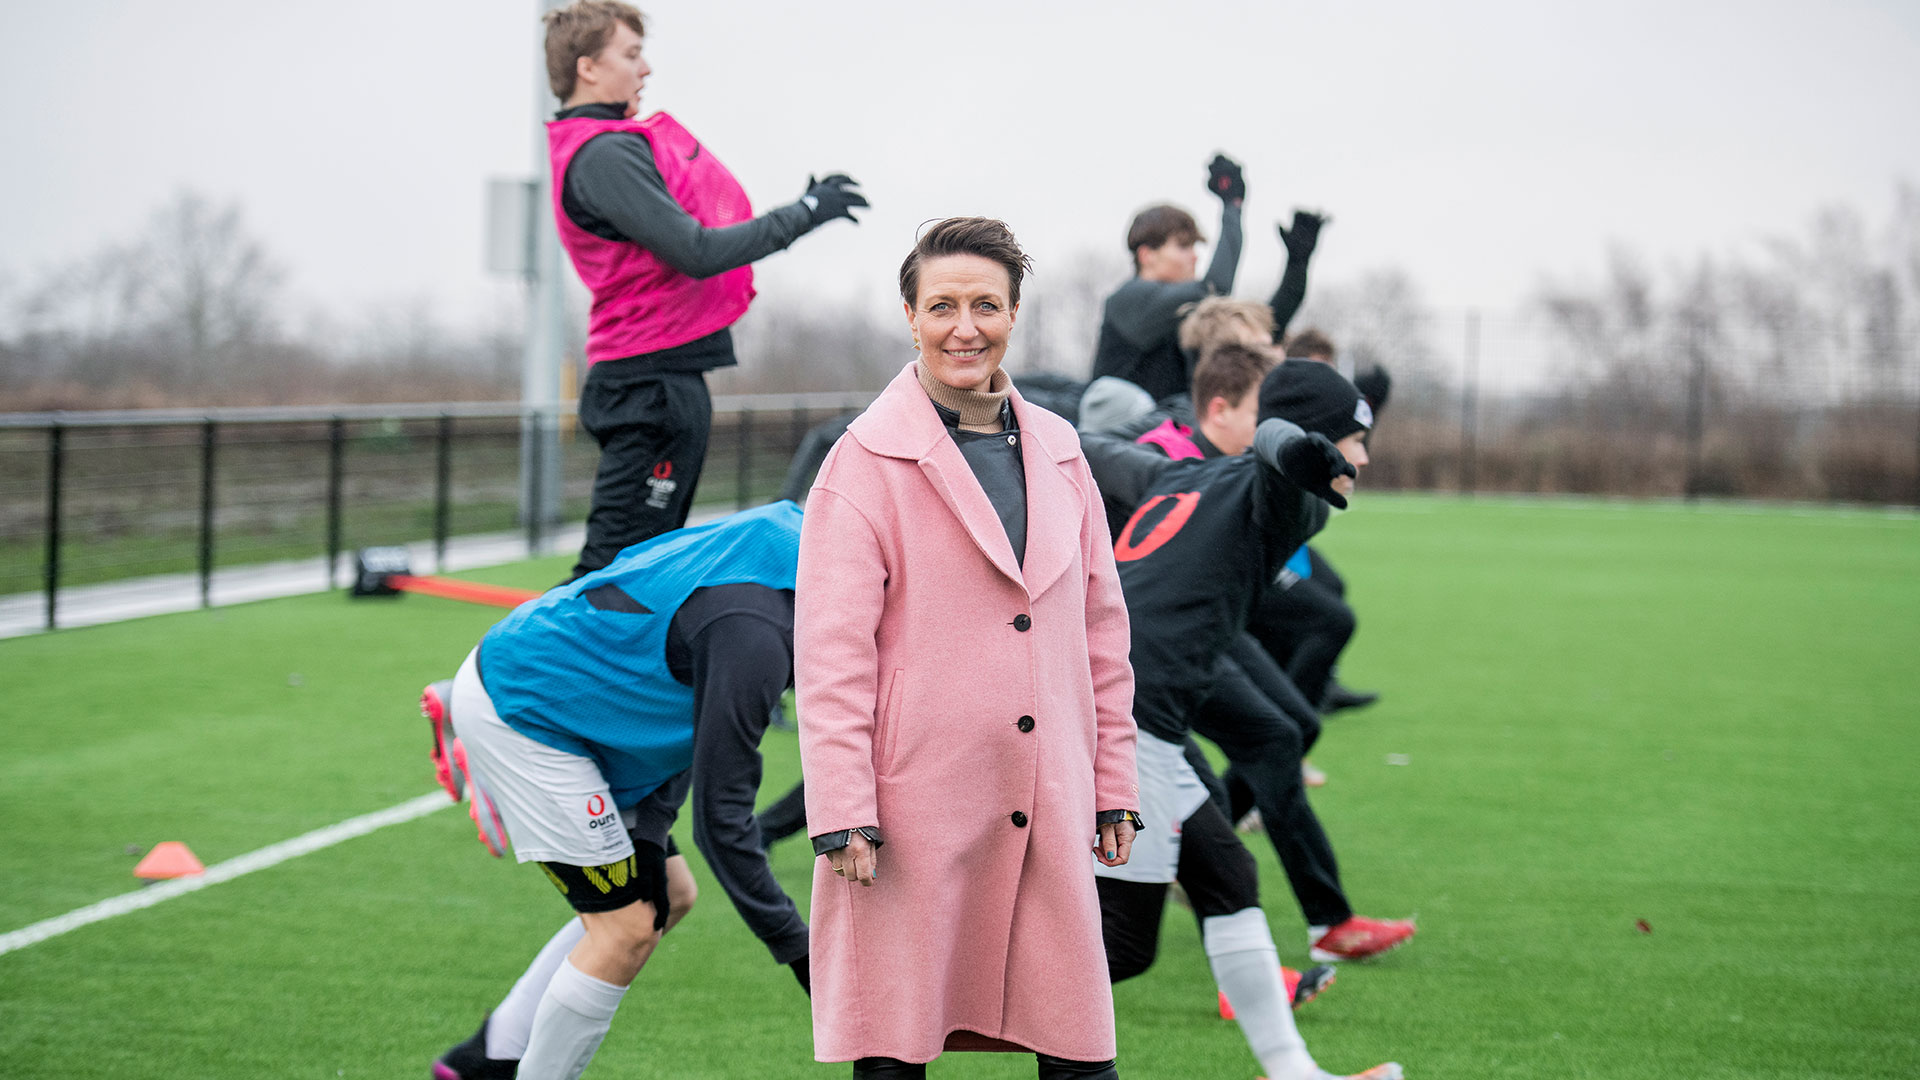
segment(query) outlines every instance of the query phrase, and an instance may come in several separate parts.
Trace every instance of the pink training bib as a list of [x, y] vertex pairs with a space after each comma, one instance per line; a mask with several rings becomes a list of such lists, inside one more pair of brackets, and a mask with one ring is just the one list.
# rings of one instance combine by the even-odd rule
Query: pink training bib
[[1171, 418], [1139, 437], [1135, 442], [1158, 446], [1173, 460], [1204, 458], [1204, 454], [1191, 437], [1191, 428], [1178, 424]]
[[548, 122], [553, 206], [560, 240], [593, 298], [586, 352], [589, 363], [659, 351], [690, 342], [733, 324], [747, 309], [754, 296], [751, 267], [743, 266], [706, 279], [692, 279], [660, 261], [653, 253], [633, 243], [608, 240], [578, 227], [561, 206], [566, 170], [578, 148], [597, 135], [621, 130], [647, 138], [669, 194], [704, 227], [720, 227], [748, 220], [753, 213], [747, 195], [726, 167], [670, 115], [662, 111], [640, 121], [579, 117]]

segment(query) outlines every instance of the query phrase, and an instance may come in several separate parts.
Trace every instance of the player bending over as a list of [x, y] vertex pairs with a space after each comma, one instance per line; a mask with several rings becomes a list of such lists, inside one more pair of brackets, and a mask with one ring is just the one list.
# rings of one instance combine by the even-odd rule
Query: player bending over
[[448, 1051], [433, 1067], [437, 1080], [577, 1078], [596, 1050], [630, 984], [694, 891], [682, 858], [673, 853], [668, 831], [691, 786], [694, 839], [737, 908], [777, 961], [791, 966], [803, 989], [809, 987], [807, 927], [769, 870], [751, 811], [762, 773], [758, 743], [792, 674], [792, 601], [801, 513], [792, 503], [781, 502], [633, 545], [606, 567], [525, 603], [489, 631], [452, 680], [451, 707], [476, 799], [490, 802], [519, 862], [537, 862], [576, 912], [472, 1038]]

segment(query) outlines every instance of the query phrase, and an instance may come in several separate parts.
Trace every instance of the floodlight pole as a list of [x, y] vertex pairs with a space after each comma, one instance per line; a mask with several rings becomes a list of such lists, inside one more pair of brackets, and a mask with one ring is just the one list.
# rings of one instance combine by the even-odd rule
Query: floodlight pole
[[564, 267], [552, 209], [550, 156], [545, 121], [558, 108], [546, 76], [543, 14], [564, 4], [561, 0], [535, 0], [534, 75], [533, 181], [529, 189], [527, 253], [528, 299], [527, 323], [523, 355], [520, 510], [531, 548], [541, 548], [547, 525], [558, 521], [561, 490], [561, 475], [557, 415], [560, 399], [559, 374], [565, 343]]

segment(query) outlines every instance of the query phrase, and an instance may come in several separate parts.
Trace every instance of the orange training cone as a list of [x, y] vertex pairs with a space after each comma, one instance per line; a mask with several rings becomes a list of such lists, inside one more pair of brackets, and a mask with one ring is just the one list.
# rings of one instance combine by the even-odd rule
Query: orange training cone
[[133, 871], [135, 876], [154, 880], [167, 879], [202, 874], [206, 868], [184, 843], [176, 841], [158, 843], [139, 863]]

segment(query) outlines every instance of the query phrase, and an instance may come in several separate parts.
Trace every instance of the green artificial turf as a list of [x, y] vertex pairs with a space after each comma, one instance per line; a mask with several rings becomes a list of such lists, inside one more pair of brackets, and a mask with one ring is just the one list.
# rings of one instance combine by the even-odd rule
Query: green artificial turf
[[[1880, 513], [1375, 496], [1331, 525], [1322, 548], [1347, 578], [1361, 625], [1342, 678], [1385, 695], [1375, 708], [1332, 718], [1313, 758], [1332, 778], [1314, 797], [1360, 911], [1421, 917], [1413, 944], [1372, 963], [1343, 965], [1338, 985], [1300, 1012], [1300, 1027], [1323, 1065], [1349, 1071], [1395, 1057], [1416, 1077], [1901, 1077], [1920, 1071], [1920, 736], [1920, 520]], [[429, 598], [354, 602], [329, 594], [0, 641], [0, 933], [133, 889], [136, 857], [159, 840], [183, 840], [208, 864], [433, 790], [416, 691], [451, 672], [498, 612]], [[467, 1035], [568, 911], [538, 871], [485, 857], [462, 810], [451, 809], [0, 956], [0, 1076], [422, 1077], [434, 1054]], [[704, 896], [639, 978], [588, 1077], [845, 1076], [847, 1067], [812, 1064], [805, 999], [743, 926], [695, 856]], [[1115, 990], [1123, 1076], [1251, 1078], [1257, 1070], [1235, 1027], [1220, 1021], [1190, 913], [1169, 905], [1157, 967]], [[1251, 837], [1283, 959], [1304, 960], [1304, 928], [1264, 838]], [[957, 1054], [934, 1066], [935, 1076], [1029, 1078], [1031, 1060]], [[771, 734], [765, 799], [777, 798], [798, 774], [793, 735]], [[569, 560], [558, 557], [472, 576], [508, 585], [550, 585]], [[804, 906], [810, 861], [803, 841], [775, 848], [775, 870]]]

